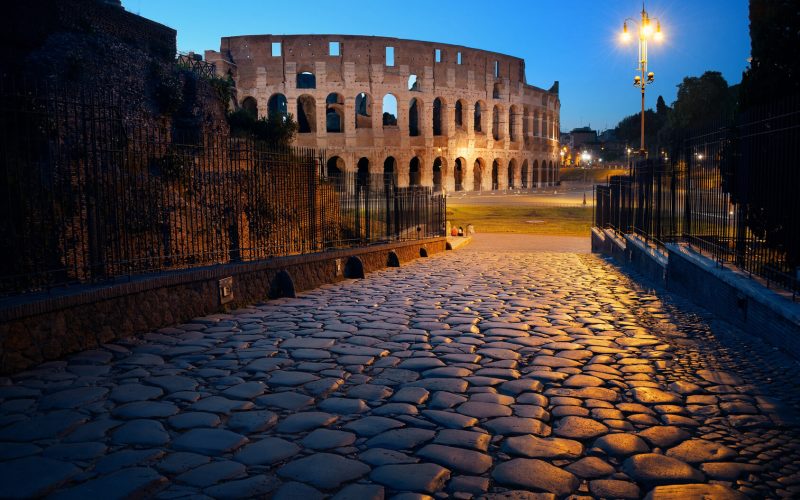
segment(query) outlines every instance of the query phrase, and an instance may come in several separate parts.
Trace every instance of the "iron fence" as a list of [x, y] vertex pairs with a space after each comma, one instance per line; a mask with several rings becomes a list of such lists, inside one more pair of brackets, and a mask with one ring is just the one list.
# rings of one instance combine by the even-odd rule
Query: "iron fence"
[[324, 174], [325, 151], [311, 149], [278, 147], [256, 140], [194, 130], [180, 130], [145, 115], [133, 119], [121, 101], [128, 98], [111, 89], [86, 89], [0, 79], [0, 192], [3, 214], [0, 224], [0, 295], [16, 294], [72, 284], [106, 282], [147, 273], [296, 254], [396, 240], [444, 235], [445, 199], [430, 188], [399, 188], [393, 179], [368, 179], [364, 183], [348, 174], [331, 179]]
[[621, 233], [636, 234], [658, 246], [671, 241], [685, 242], [723, 265], [732, 264], [751, 274], [764, 278], [768, 285], [777, 285], [791, 291], [794, 298], [800, 291], [800, 171], [796, 165], [800, 156], [800, 98], [744, 113], [734, 125], [693, 135], [672, 151], [658, 159], [636, 162], [628, 175], [611, 178], [607, 185], [596, 186], [595, 226], [611, 228]]

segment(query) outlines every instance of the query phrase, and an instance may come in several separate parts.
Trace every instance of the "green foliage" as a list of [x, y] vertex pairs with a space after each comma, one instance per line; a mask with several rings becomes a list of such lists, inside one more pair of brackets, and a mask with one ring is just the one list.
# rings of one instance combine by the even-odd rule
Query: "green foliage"
[[[634, 150], [638, 149], [641, 141], [640, 134], [640, 130], [641, 117], [640, 112], [622, 119], [615, 129], [615, 134], [619, 141], [627, 143]], [[648, 150], [655, 150], [657, 147], [657, 141], [658, 131], [663, 127], [665, 120], [665, 116], [658, 114], [651, 109], [645, 111], [645, 145]]]
[[231, 101], [233, 94], [233, 81], [229, 78], [231, 77], [223, 78], [216, 76], [209, 79], [209, 83], [214, 90], [217, 96], [223, 105], [226, 113], [229, 111]]
[[161, 177], [168, 181], [178, 181], [185, 180], [189, 175], [191, 171], [192, 161], [190, 156], [184, 155], [172, 148], [169, 149], [163, 156], [156, 160], [156, 166]]
[[246, 137], [251, 137], [258, 140], [282, 146], [289, 146], [297, 133], [298, 125], [291, 114], [272, 113], [267, 117], [257, 118], [250, 112], [242, 108], [227, 115], [229, 125], [233, 136]]
[[750, 0], [750, 12], [751, 61], [749, 69], [744, 73], [742, 83], [742, 109], [746, 110], [752, 107], [764, 104], [787, 97], [800, 94], [800, 23], [800, 10], [796, 0]]
[[178, 70], [171, 67], [168, 67], [154, 62], [151, 66], [151, 77], [153, 97], [157, 106], [158, 110], [161, 114], [170, 115], [174, 114], [180, 108], [183, 103], [183, 84]]

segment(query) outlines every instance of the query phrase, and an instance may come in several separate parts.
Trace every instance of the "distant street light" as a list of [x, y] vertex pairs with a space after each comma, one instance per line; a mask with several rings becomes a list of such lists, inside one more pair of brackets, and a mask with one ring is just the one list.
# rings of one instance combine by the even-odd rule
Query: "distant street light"
[[[639, 56], [637, 70], [642, 74], [634, 76], [634, 86], [640, 88], [641, 92], [641, 102], [640, 153], [643, 157], [646, 154], [644, 129], [645, 125], [645, 86], [654, 82], [654, 73], [647, 71], [648, 58], [647, 53], [647, 47], [649, 39], [652, 39], [659, 43], [663, 38], [660, 23], [657, 19], [650, 18], [643, 5], [640, 24], [630, 18], [625, 20], [623, 26], [623, 31], [620, 38], [623, 43], [628, 43], [631, 39], [631, 35], [628, 30], [628, 21], [638, 28], [639, 42]], [[655, 28], [653, 28], [653, 22], [655, 22]]]

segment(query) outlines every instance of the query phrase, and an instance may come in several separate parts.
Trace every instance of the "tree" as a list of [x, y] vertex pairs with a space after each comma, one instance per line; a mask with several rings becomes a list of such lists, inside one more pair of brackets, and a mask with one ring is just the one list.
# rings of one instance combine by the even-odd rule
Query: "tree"
[[751, 60], [749, 69], [744, 73], [742, 83], [742, 109], [746, 110], [754, 106], [774, 101], [786, 97], [800, 94], [800, 59], [798, 55], [800, 48], [800, 12], [796, 0], [750, 0], [750, 11]]
[[797, 109], [800, 89], [800, 10], [796, 0], [750, 0], [750, 13], [751, 59], [750, 66], [743, 76], [739, 100], [740, 110], [739, 123], [756, 124], [763, 133], [740, 136], [737, 157], [732, 163], [729, 187], [732, 197], [739, 205], [748, 229], [766, 242], [767, 246], [783, 253], [785, 261], [782, 269], [792, 275], [800, 270], [800, 220], [792, 198], [800, 189], [800, 173], [794, 160], [800, 156], [800, 144], [789, 130], [796, 124], [789, 119]]
[[249, 110], [240, 109], [227, 115], [232, 136], [248, 136], [257, 140], [280, 146], [289, 146], [294, 139], [298, 126], [292, 115], [274, 112], [267, 117], [257, 118]]

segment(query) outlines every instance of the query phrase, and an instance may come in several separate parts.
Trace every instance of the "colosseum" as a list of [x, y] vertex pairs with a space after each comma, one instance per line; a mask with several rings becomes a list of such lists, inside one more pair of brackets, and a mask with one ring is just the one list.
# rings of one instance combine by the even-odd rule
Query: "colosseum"
[[528, 189], [553, 185], [558, 178], [560, 100], [557, 80], [549, 90], [526, 84], [524, 60], [507, 55], [453, 45], [380, 37], [340, 35], [256, 35], [221, 38], [220, 52], [206, 50], [205, 57], [221, 76], [230, 75], [236, 86], [236, 105], [262, 116], [277, 113], [293, 113], [299, 126], [296, 145], [325, 149], [328, 172], [351, 172], [392, 175], [398, 186], [415, 185], [430, 186], [447, 192]]

